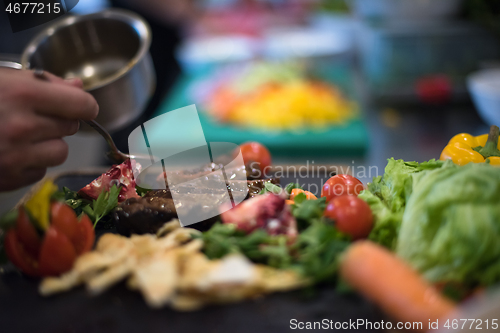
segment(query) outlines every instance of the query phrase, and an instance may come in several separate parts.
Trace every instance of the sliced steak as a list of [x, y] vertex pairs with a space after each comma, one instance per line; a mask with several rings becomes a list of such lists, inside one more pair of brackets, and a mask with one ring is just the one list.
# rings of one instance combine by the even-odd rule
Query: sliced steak
[[[208, 230], [215, 222], [220, 221], [218, 210], [221, 205], [226, 201], [225, 189], [217, 190], [207, 188], [192, 186], [181, 186], [170, 189], [148, 191], [142, 198], [131, 198], [120, 204], [113, 213], [114, 218], [118, 232], [125, 235], [149, 233], [154, 233], [165, 223], [177, 217], [176, 208], [172, 196], [172, 190], [179, 206], [181, 203], [190, 213], [190, 218], [197, 221], [202, 221], [188, 226], [203, 231]], [[240, 191], [247, 185], [249, 192], [246, 198], [250, 198], [255, 196], [263, 189], [266, 182], [270, 182], [279, 186], [279, 179], [274, 178], [260, 180], [238, 181], [233, 182], [233, 186], [227, 187], [233, 193]], [[203, 216], [217, 214], [209, 219], [202, 219]]]

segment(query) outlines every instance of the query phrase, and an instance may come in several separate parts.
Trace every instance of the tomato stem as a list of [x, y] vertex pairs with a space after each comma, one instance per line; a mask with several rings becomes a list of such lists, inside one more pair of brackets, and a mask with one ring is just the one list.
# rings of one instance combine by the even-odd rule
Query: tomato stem
[[485, 159], [494, 156], [500, 156], [500, 151], [498, 150], [498, 146], [499, 134], [500, 130], [498, 126], [494, 125], [493, 124], [490, 128], [490, 132], [489, 133], [488, 138], [484, 146], [479, 151], [479, 152]]

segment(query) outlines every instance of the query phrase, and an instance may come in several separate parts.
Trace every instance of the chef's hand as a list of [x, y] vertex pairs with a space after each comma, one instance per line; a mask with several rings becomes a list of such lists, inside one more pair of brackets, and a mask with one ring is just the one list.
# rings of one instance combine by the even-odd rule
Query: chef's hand
[[79, 128], [79, 119], [87, 120], [94, 119], [98, 113], [98, 106], [94, 98], [89, 93], [82, 91], [82, 83], [80, 79], [64, 80], [48, 73], [44, 73], [46, 81], [36, 78], [32, 71], [19, 70], [0, 68], [0, 191], [12, 190], [32, 183], [43, 178], [48, 167], [59, 165], [66, 160], [68, 153], [68, 147], [62, 138], [76, 133]]

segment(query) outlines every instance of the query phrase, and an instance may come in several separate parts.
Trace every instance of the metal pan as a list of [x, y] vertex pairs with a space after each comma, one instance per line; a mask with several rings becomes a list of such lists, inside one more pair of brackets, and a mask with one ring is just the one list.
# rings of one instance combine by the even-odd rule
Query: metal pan
[[129, 11], [116, 9], [109, 9], [100, 12], [81, 16], [68, 16], [56, 21], [33, 38], [26, 47], [21, 56], [20, 65], [14, 61], [1, 61], [0, 66], [21, 69], [42, 69], [64, 78], [80, 77], [84, 84], [84, 89], [93, 95], [99, 104], [100, 111], [96, 120], [111, 132], [129, 124], [141, 114], [154, 91], [156, 82], [153, 65], [149, 52], [151, 41], [151, 29], [142, 17]]

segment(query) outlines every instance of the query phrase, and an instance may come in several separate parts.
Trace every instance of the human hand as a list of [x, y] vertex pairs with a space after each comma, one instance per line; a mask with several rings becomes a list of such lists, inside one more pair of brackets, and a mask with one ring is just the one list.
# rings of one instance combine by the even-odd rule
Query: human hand
[[44, 176], [48, 167], [59, 165], [66, 160], [68, 153], [68, 147], [62, 138], [76, 133], [79, 128], [79, 119], [87, 120], [94, 119], [98, 113], [98, 104], [90, 94], [82, 90], [82, 83], [80, 79], [65, 80], [48, 73], [44, 73], [47, 80], [36, 79], [32, 71], [0, 68], [0, 191], [12, 190], [35, 182]]

